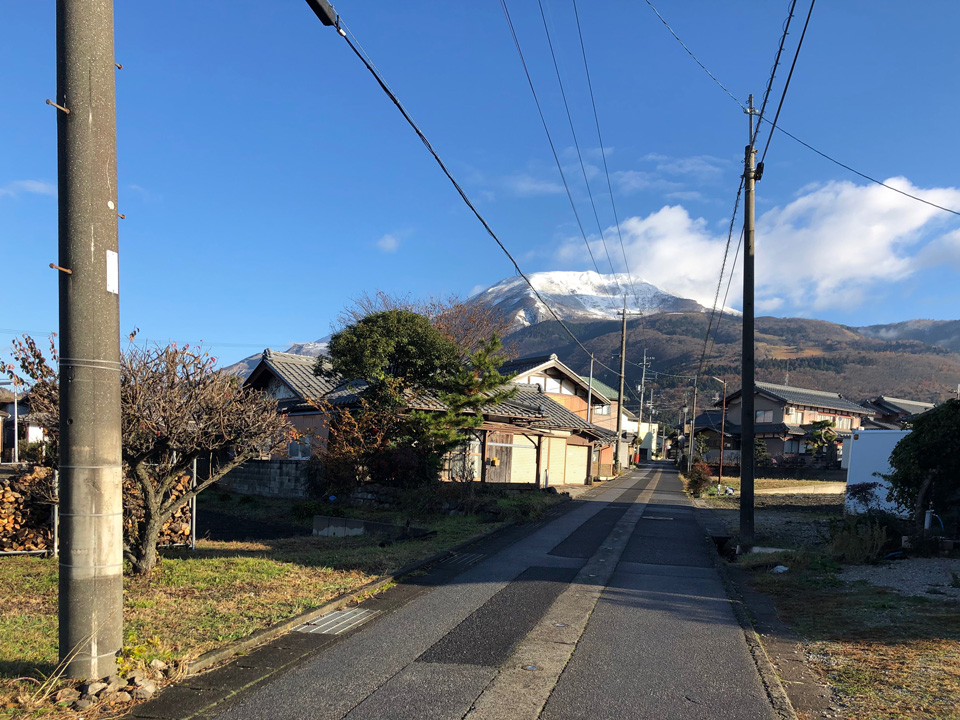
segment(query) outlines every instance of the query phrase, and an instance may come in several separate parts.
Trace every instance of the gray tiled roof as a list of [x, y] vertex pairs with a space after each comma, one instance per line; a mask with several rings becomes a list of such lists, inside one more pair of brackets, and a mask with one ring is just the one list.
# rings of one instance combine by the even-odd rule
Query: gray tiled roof
[[757, 382], [756, 387], [758, 391], [781, 400], [786, 403], [824, 408], [862, 414], [868, 414], [868, 410], [857, 403], [844, 398], [838, 393], [819, 391], [767, 383]]
[[935, 407], [935, 404], [905, 399], [895, 398], [882, 395], [871, 401], [871, 404], [877, 407], [886, 414], [894, 413], [903, 415], [910, 416], [925, 412]]
[[558, 359], [555, 353], [550, 355], [532, 356], [513, 360], [503, 363], [498, 371], [503, 375], [518, 374], [522, 374]]
[[[255, 382], [266, 368], [283, 381], [299, 396], [299, 400], [283, 402], [285, 411], [308, 408], [302, 401], [310, 399], [323, 399], [338, 407], [346, 407], [357, 403], [369, 384], [361, 380], [344, 381], [338, 378], [319, 377], [313, 374], [316, 358], [266, 350], [263, 355], [260, 363], [248, 379], [248, 383]], [[518, 391], [513, 397], [495, 405], [485, 405], [480, 409], [483, 414], [524, 420], [530, 422], [531, 426], [547, 429], [582, 430], [599, 437], [607, 432], [581, 419], [561, 404], [542, 392], [539, 385], [517, 385]], [[443, 411], [448, 408], [435, 394], [423, 392], [410, 399], [408, 406], [415, 409]]]
[[606, 431], [584, 420], [542, 391], [538, 385], [519, 385], [520, 390], [510, 402], [533, 409], [542, 410], [547, 419], [534, 423], [535, 426], [547, 429], [570, 430], [581, 430], [597, 436], [604, 436]]
[[[339, 378], [332, 378], [320, 377], [313, 373], [317, 358], [273, 351], [267, 348], [262, 355], [261, 363], [265, 364], [303, 400], [321, 398], [336, 388], [339, 383]], [[256, 367], [250, 378], [257, 372]]]

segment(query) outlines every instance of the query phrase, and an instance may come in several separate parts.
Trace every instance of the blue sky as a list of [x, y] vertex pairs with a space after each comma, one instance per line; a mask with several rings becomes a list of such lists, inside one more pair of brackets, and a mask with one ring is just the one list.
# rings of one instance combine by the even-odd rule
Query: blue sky
[[[408, 126], [336, 32], [321, 25], [302, 0], [189, 0], [146, 3], [116, 2], [117, 107], [120, 204], [121, 330], [152, 341], [204, 342], [223, 362], [327, 335], [339, 310], [361, 292], [464, 296], [513, 274], [513, 268], [461, 201]], [[689, 57], [643, 0], [580, 1], [579, 11], [608, 164], [632, 273], [671, 292], [712, 302], [748, 131], [742, 110]], [[592, 269], [499, 3], [339, 1], [338, 12], [525, 271]], [[959, 219], [872, 184], [776, 134], [757, 190], [758, 300], [760, 312], [861, 325], [917, 318], [958, 319]], [[856, 169], [946, 206], [960, 210], [956, 31], [960, 4], [946, 0], [910, 4], [879, 0], [849, 0], [816, 6], [779, 123], [793, 134]], [[57, 255], [56, 111], [43, 103], [55, 94], [55, 3], [7, 0], [0, 11], [0, 64], [4, 69], [4, 101], [0, 109], [0, 238], [6, 295], [0, 314], [0, 348], [22, 331], [42, 335], [57, 328], [57, 285], [49, 264]], [[656, 0], [657, 7], [686, 43], [737, 98], [762, 97], [789, 2], [729, 0]], [[618, 272], [622, 265], [570, 0], [543, 0], [602, 228]], [[581, 217], [602, 271], [608, 269], [560, 97], [537, 2], [511, 0], [508, 5]], [[809, 2], [801, 0], [784, 57], [791, 60]], [[740, 307], [737, 277], [727, 304]], [[774, 87], [774, 103], [787, 75], [783, 66]]]

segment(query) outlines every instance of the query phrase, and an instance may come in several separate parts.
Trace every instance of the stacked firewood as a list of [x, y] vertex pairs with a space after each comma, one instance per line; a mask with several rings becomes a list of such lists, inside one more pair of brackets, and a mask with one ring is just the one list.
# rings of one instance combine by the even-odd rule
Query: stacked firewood
[[[159, 535], [158, 546], [182, 545], [190, 542], [191, 526], [191, 519], [190, 505], [188, 502], [176, 512], [163, 525]], [[136, 483], [129, 478], [125, 478], [123, 483], [124, 501], [124, 529], [125, 537], [129, 539], [136, 533], [137, 524], [142, 521], [144, 513], [140, 490]], [[172, 496], [176, 498], [181, 496], [189, 490], [191, 481], [190, 474], [183, 474], [172, 490]]]
[[38, 467], [7, 479], [0, 483], [0, 552], [19, 551], [40, 551], [52, 549], [52, 505], [56, 500], [52, 482], [53, 474], [49, 468]]

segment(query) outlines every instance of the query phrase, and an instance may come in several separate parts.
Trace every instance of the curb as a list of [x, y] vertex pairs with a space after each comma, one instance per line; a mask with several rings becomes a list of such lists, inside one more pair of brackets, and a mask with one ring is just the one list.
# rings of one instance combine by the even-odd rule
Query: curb
[[[777, 716], [783, 720], [800, 720], [781, 682], [775, 667], [769, 657], [747, 612], [744, 601], [737, 585], [733, 580], [714, 544], [712, 559], [731, 604], [735, 616], [742, 629], [747, 646], [757, 668], [763, 686]], [[713, 545], [713, 538], [708, 527], [707, 517], [711, 517], [711, 509], [701, 507], [694, 502], [693, 506], [699, 524]]]
[[308, 622], [320, 616], [339, 609], [363, 596], [370, 595], [425, 566], [439, 561], [470, 545], [492, 537], [516, 525], [510, 523], [487, 532], [476, 535], [450, 548], [438, 552], [426, 558], [416, 561], [376, 579], [354, 590], [339, 596], [317, 607], [257, 631], [226, 646], [208, 651], [186, 665], [185, 677], [195, 675], [237, 655], [267, 642], [288, 632], [295, 627]]

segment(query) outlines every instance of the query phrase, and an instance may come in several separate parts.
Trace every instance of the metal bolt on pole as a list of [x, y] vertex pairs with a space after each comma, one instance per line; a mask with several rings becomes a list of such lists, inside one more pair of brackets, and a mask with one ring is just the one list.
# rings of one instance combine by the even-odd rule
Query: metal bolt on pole
[[98, 678], [116, 672], [116, 656], [122, 645], [122, 541], [118, 242], [113, 0], [57, 0], [57, 104], [71, 112], [58, 112], [59, 266], [71, 272], [59, 272], [60, 324], [60, 471], [59, 655], [67, 677]]

